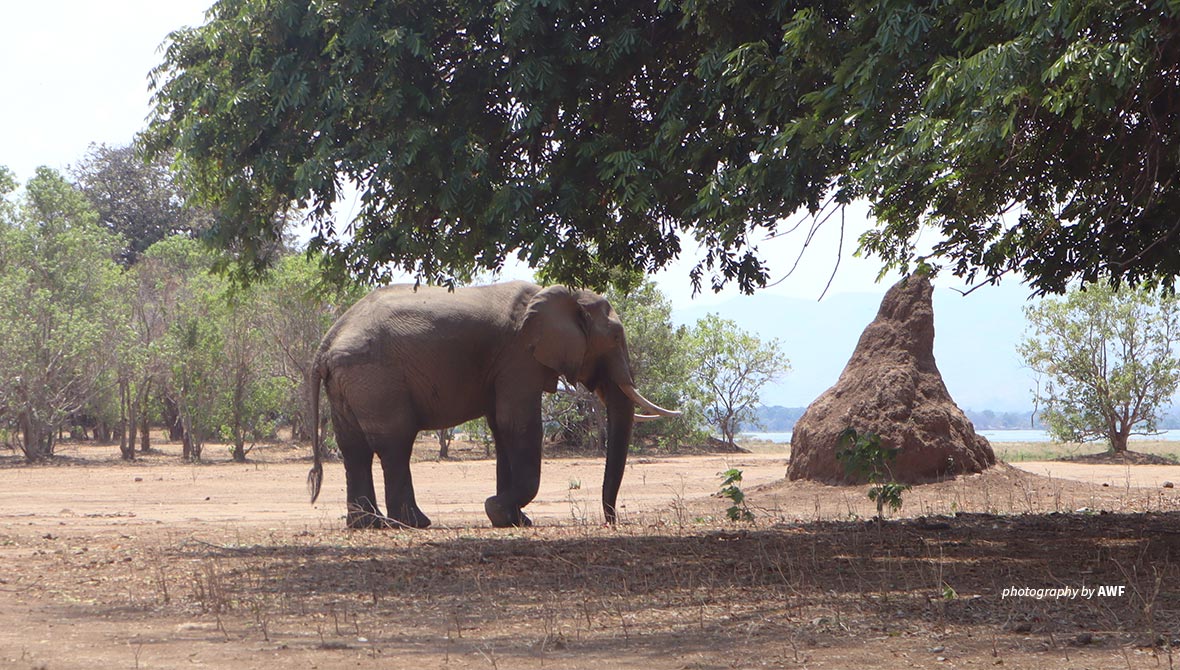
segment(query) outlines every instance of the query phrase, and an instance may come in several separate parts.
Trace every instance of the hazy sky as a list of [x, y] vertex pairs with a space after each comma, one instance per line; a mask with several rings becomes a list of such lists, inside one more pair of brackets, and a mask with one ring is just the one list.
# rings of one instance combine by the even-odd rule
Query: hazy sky
[[146, 75], [159, 60], [158, 49], [169, 32], [185, 25], [201, 24], [209, 0], [38, 0], [34, 2], [3, 1], [0, 11], [0, 81], [5, 102], [0, 107], [0, 163], [9, 166], [23, 184], [40, 164], [63, 170], [84, 155], [90, 143], [126, 144], [143, 127], [149, 100]]

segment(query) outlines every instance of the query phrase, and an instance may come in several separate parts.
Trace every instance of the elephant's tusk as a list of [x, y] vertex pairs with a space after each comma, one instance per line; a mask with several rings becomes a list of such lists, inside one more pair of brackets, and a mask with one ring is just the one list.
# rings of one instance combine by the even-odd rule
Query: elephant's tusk
[[636, 413], [638, 414], [634, 414], [634, 421], [638, 423], [646, 422], [656, 420], [662, 417], [658, 415], [640, 414]]
[[637, 405], [660, 416], [667, 417], [671, 417], [680, 416], [681, 412], [666, 409], [654, 404], [641, 395], [633, 385], [624, 385], [620, 389]]

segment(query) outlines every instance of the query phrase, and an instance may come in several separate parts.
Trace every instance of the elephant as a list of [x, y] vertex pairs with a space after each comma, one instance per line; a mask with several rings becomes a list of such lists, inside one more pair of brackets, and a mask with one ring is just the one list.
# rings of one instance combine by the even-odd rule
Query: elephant
[[[427, 527], [432, 523], [416, 503], [409, 464], [413, 443], [419, 431], [448, 428], [484, 416], [493, 436], [496, 458], [496, 493], [485, 500], [485, 511], [494, 527], [531, 526], [524, 509], [536, 496], [540, 480], [543, 430], [541, 414], [542, 392], [556, 392], [559, 378], [584, 385], [601, 399], [607, 409], [608, 433], [602, 502], [605, 521], [613, 524], [634, 421], [680, 415], [646, 400], [634, 386], [623, 324], [607, 300], [591, 291], [517, 281], [490, 285], [456, 288], [403, 285], [378, 288], [349, 308], [326, 333], [314, 358], [311, 383], [314, 430], [314, 463], [307, 480], [313, 504], [323, 480], [319, 410], [321, 384], [329, 399], [330, 415], [345, 468], [349, 527]], [[377, 505], [372, 468], [374, 454], [379, 458], [384, 476], [386, 517]], [[636, 405], [652, 414], [635, 414]]]

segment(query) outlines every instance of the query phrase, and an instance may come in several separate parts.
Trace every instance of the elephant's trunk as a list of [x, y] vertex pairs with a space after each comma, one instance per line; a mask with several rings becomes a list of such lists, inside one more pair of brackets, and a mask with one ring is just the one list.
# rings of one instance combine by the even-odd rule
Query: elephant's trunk
[[607, 382], [599, 390], [599, 395], [607, 409], [608, 424], [607, 451], [603, 487], [603, 510], [606, 522], [614, 525], [617, 519], [616, 501], [625, 469], [634, 420], [634, 410], [632, 401], [624, 391], [615, 383]]
[[[617, 498], [625, 468], [633, 427], [636, 420], [642, 421], [657, 417], [669, 417], [680, 416], [679, 412], [665, 409], [651, 402], [636, 390], [631, 372], [628, 352], [623, 344], [619, 356], [609, 358], [603, 375], [599, 377], [600, 383], [591, 382], [590, 387], [596, 389], [607, 410], [608, 423], [607, 454], [603, 488], [603, 508], [606, 521], [613, 524], [617, 521]], [[636, 405], [652, 412], [654, 416], [634, 414]]]

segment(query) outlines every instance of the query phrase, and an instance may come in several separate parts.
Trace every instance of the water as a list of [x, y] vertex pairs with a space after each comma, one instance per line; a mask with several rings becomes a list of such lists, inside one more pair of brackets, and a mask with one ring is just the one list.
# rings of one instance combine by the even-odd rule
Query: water
[[1046, 431], [1038, 429], [986, 429], [977, 431], [982, 436], [986, 438], [991, 442], [1023, 442], [1044, 443], [1053, 442]]
[[[1052, 442], [1047, 432], [1043, 430], [1027, 429], [1009, 429], [1005, 430], [981, 430], [977, 432], [992, 442]], [[790, 442], [792, 432], [742, 432], [739, 438], [762, 440], [786, 444]], [[1168, 430], [1156, 435], [1135, 435], [1129, 438], [1133, 441], [1153, 440], [1158, 441], [1180, 441], [1180, 430]]]
[[790, 443], [792, 432], [743, 432], [734, 438], [736, 442], [742, 439], [759, 440], [786, 444]]

